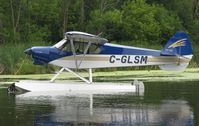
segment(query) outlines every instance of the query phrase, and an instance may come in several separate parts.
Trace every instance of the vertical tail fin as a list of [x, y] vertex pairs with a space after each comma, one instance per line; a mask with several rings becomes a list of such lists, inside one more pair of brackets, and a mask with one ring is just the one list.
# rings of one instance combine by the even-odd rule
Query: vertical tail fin
[[177, 32], [177, 33], [173, 35], [171, 39], [169, 40], [165, 46], [161, 51], [161, 55], [174, 56], [190, 55], [194, 54], [193, 53], [191, 44], [189, 40], [189, 38], [187, 34], [183, 32]]
[[159, 65], [160, 68], [164, 70], [171, 71], [181, 71], [185, 69], [188, 65], [190, 60], [191, 60], [193, 53], [193, 52], [192, 48], [191, 43], [187, 34], [183, 32], [177, 32], [177, 33], [173, 35], [171, 39], [169, 40], [165, 46], [161, 51], [161, 56], [177, 56], [177, 58], [170, 63], [172, 64], [169, 64]]

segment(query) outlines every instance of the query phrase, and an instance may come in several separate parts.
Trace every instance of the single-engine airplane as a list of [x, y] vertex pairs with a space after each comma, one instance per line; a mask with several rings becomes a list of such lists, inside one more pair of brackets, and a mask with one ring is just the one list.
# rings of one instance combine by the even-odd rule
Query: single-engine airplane
[[[162, 50], [158, 50], [142, 48], [128, 46], [109, 43], [107, 39], [97, 36], [99, 35], [94, 35], [82, 32], [75, 31], [65, 32], [65, 37], [61, 41], [54, 45], [49, 47], [38, 47], [36, 46], [25, 50], [25, 53], [32, 56], [33, 64], [37, 65], [41, 65], [50, 64], [61, 67], [63, 68], [50, 80], [53, 82], [59, 74], [65, 70], [75, 75], [84, 81], [88, 83], [92, 83], [92, 68], [118, 67], [137, 66], [158, 65], [161, 69], [166, 70], [180, 71], [185, 69], [188, 65], [193, 55], [192, 51], [192, 47], [187, 34], [183, 32], [178, 32], [171, 37], [171, 38], [163, 48]], [[71, 69], [89, 69], [89, 79], [84, 78]]]

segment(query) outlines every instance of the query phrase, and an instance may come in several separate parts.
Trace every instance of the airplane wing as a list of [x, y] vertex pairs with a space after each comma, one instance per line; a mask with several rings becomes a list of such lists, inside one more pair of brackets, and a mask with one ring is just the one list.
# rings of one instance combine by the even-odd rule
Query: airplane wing
[[108, 43], [108, 40], [104, 38], [100, 37], [96, 35], [89, 34], [84, 32], [70, 31], [72, 32], [66, 32], [65, 34], [66, 38], [70, 40], [73, 39], [73, 41], [83, 42], [87, 42], [101, 44]]

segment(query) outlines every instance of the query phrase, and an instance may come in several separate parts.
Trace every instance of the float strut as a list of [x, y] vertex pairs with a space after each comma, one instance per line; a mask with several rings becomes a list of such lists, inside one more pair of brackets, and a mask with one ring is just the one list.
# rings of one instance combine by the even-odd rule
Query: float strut
[[92, 75], [92, 70], [93, 69], [89, 68], [89, 80], [91, 84], [93, 82]]
[[65, 68], [62, 68], [50, 81], [50, 82], [54, 82], [55, 79], [63, 72]]
[[50, 81], [50, 82], [54, 82], [54, 81], [64, 70], [68, 71], [68, 72], [73, 74], [74, 75], [87, 83], [90, 83], [88, 84], [92, 83], [92, 70], [90, 67], [89, 72], [89, 80], [88, 80], [85, 78], [81, 76], [77, 73], [76, 73], [68, 68], [62, 68]]

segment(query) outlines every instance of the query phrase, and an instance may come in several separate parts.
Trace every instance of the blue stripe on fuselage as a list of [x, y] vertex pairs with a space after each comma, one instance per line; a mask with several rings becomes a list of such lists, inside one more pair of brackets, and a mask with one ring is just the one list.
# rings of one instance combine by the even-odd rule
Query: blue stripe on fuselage
[[109, 54], [122, 55], [145, 55], [160, 56], [160, 50], [156, 50], [150, 49], [140, 48], [128, 46], [119, 45], [115, 44], [107, 43], [101, 46], [101, 50], [100, 54], [111, 55]]

